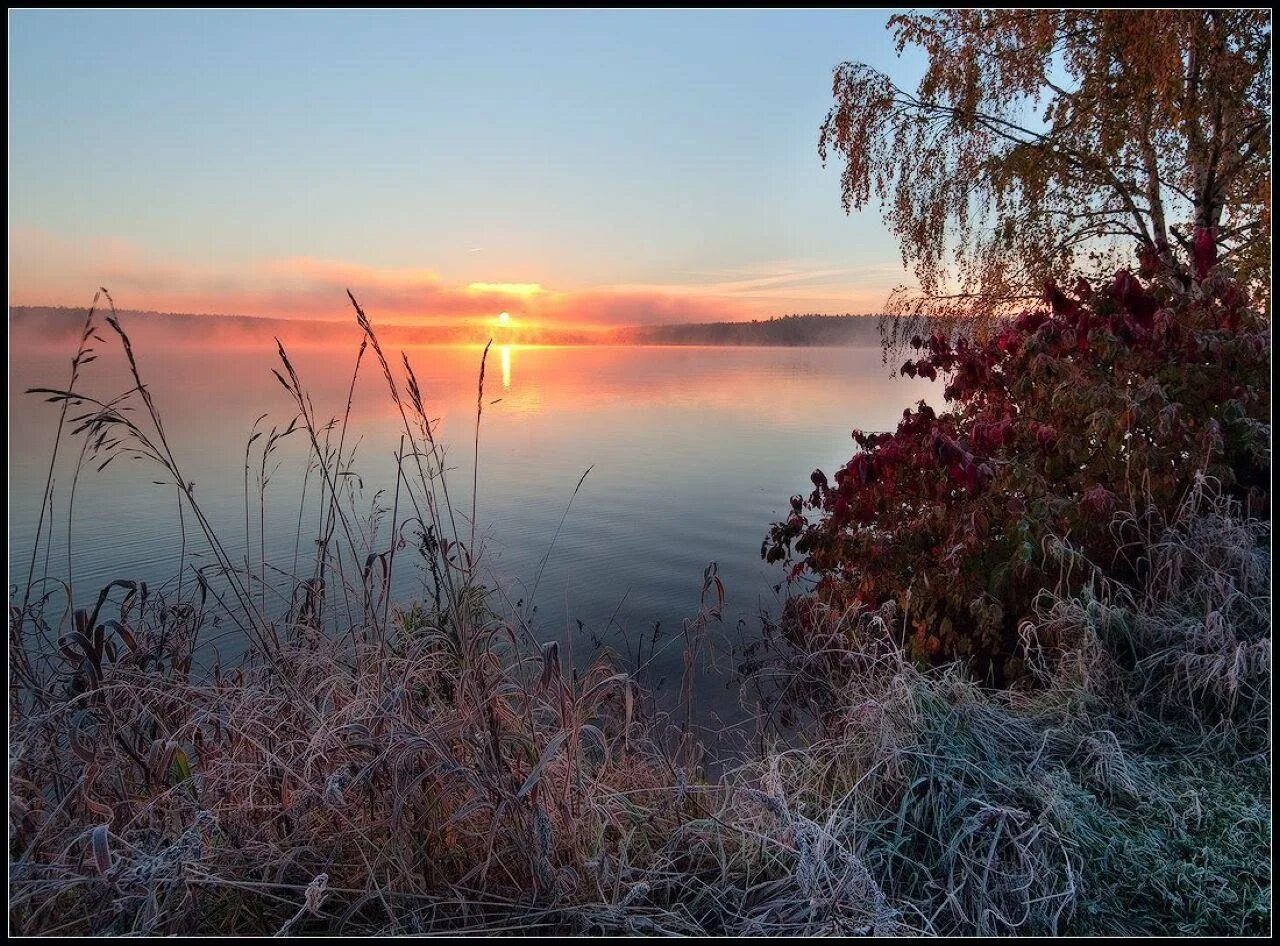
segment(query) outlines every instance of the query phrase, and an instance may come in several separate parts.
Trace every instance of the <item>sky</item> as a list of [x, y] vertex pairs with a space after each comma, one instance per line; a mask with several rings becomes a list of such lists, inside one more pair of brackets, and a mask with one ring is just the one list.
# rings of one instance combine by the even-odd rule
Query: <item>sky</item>
[[347, 318], [344, 289], [350, 287], [374, 314], [404, 321], [476, 319], [507, 311], [517, 320], [602, 325], [760, 318], [792, 312], [873, 312], [906, 276], [896, 244], [874, 210], [847, 216], [840, 207], [839, 164], [823, 168], [817, 154], [818, 127], [831, 103], [831, 69], [844, 60], [864, 61], [914, 86], [923, 64], [895, 55], [886, 12], [195, 12], [26, 12], [9, 15], [9, 268], [11, 305], [85, 305], [103, 284], [122, 308], [320, 318]]

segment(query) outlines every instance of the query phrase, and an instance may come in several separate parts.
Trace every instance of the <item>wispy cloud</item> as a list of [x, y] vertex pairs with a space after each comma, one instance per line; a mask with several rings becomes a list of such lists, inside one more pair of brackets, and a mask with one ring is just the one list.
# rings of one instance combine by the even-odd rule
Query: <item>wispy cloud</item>
[[495, 293], [518, 296], [528, 298], [543, 294], [547, 291], [538, 283], [508, 283], [472, 282], [467, 287], [469, 291], [476, 293]]

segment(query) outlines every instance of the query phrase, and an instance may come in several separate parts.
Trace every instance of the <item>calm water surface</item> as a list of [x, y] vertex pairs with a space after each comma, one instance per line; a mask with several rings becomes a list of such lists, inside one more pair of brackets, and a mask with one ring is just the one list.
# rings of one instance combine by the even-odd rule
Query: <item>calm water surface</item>
[[[726, 590], [725, 616], [716, 641], [722, 671], [732, 665], [727, 648], [757, 627], [760, 609], [776, 610], [780, 569], [759, 559], [760, 545], [770, 522], [786, 513], [789, 495], [806, 489], [813, 468], [831, 469], [851, 455], [850, 429], [891, 429], [906, 406], [937, 395], [928, 382], [891, 378], [877, 349], [660, 348], [656, 347], [494, 348], [489, 357], [481, 440], [477, 516], [488, 580], [510, 601], [526, 598], [577, 481], [590, 468], [549, 556], [535, 597], [537, 634], [544, 639], [573, 637], [576, 654], [591, 653], [593, 637], [621, 650], [660, 621], [667, 642], [677, 638], [682, 619], [696, 615], [704, 568], [715, 561]], [[180, 463], [234, 558], [244, 555], [244, 443], [259, 414], [283, 428], [293, 414], [286, 394], [268, 371], [276, 364], [272, 343], [153, 347], [137, 338], [144, 371]], [[143, 464], [120, 459], [99, 474], [90, 466], [77, 487], [69, 558], [66, 498], [78, 445], [64, 446], [65, 463], [59, 464], [48, 575], [71, 582], [78, 602], [90, 601], [107, 581], [124, 577], [160, 584], [175, 577], [180, 549], [176, 499]], [[24, 581], [57, 408], [22, 392], [30, 386], [64, 387], [70, 352], [14, 337], [10, 365], [10, 583]], [[456, 472], [451, 487], [458, 511], [469, 513], [478, 349], [431, 347], [408, 351]], [[351, 425], [358, 439], [359, 508], [390, 504], [400, 421], [375, 364], [368, 359], [356, 390]], [[278, 468], [267, 485], [266, 529], [260, 529], [255, 508], [249, 531], [255, 563], [260, 542], [269, 561], [287, 569], [293, 564], [306, 451], [297, 434], [277, 452]], [[355, 350], [309, 347], [303, 339], [291, 344], [291, 356], [322, 417], [342, 414]], [[120, 356], [106, 351], [88, 370], [83, 388], [101, 397], [128, 387]], [[393, 582], [398, 599], [419, 594], [423, 584], [412, 554], [400, 554]], [[734, 716], [733, 697], [712, 672], [702, 688], [712, 715]], [[679, 680], [680, 654], [675, 644], [654, 661], [653, 679]], [[188, 566], [211, 562], [201, 538], [189, 531]], [[303, 523], [314, 534], [314, 500]], [[380, 524], [385, 547], [389, 516]], [[307, 494], [317, 498], [314, 473]]]

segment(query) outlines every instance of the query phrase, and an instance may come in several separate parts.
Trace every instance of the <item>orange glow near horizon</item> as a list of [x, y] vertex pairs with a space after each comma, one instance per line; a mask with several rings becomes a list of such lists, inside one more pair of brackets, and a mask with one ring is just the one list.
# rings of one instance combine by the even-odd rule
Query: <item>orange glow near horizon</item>
[[346, 295], [349, 288], [377, 324], [493, 327], [497, 313], [509, 311], [513, 329], [540, 331], [763, 319], [791, 312], [876, 312], [891, 284], [902, 281], [897, 267], [830, 269], [779, 261], [730, 271], [680, 275], [678, 281], [580, 283], [547, 276], [548, 282], [456, 281], [428, 266], [393, 266], [301, 255], [225, 263], [192, 263], [128, 240], [104, 237], [73, 238], [36, 228], [10, 227], [10, 306], [85, 306], [92, 296], [79, 287], [108, 286], [121, 309], [170, 313], [205, 313], [286, 319], [347, 320], [351, 314]]

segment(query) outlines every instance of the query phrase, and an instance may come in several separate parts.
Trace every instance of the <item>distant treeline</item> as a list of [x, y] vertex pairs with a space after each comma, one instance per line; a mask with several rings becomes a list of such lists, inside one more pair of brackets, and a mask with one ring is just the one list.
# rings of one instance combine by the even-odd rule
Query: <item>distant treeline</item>
[[631, 344], [757, 346], [874, 346], [880, 344], [879, 317], [872, 315], [855, 315], [793, 314], [762, 320], [682, 324], [669, 324], [626, 328], [613, 333], [614, 340]]
[[[149, 330], [175, 342], [198, 343], [244, 341], [275, 336], [295, 344], [343, 342], [359, 339], [361, 333], [354, 319], [338, 320], [283, 318], [213, 314], [185, 314], [138, 310], [119, 310], [118, 315], [128, 328]], [[397, 345], [461, 344], [483, 344], [491, 338], [497, 343], [568, 345], [600, 343], [603, 333], [576, 328], [560, 329], [517, 327], [500, 328], [468, 323], [430, 324], [377, 323], [378, 335]], [[10, 331], [27, 331], [49, 341], [73, 340], [78, 337], [88, 312], [86, 308], [39, 306], [16, 306], [9, 309]]]
[[[144, 325], [149, 329], [169, 330], [202, 339], [213, 337], [225, 338], [255, 334], [275, 334], [305, 330], [308, 335], [337, 338], [359, 333], [354, 323], [320, 320], [295, 320], [236, 315], [171, 313], [146, 310], [121, 310], [116, 313], [127, 328]], [[11, 331], [34, 331], [52, 340], [79, 336], [89, 310], [83, 307], [41, 306], [12, 306], [9, 310], [9, 326]]]
[[[560, 345], [605, 344], [741, 346], [877, 346], [881, 342], [878, 316], [798, 314], [747, 322], [721, 322], [638, 326], [610, 329], [492, 326], [472, 324], [380, 324], [379, 332], [396, 344], [482, 344], [491, 337], [496, 343]], [[127, 325], [157, 331], [178, 341], [211, 342], [278, 336], [287, 340], [321, 343], [349, 340], [360, 335], [354, 321], [287, 319], [236, 315], [182, 314], [122, 309], [118, 314]], [[34, 333], [51, 342], [77, 338], [88, 311], [81, 307], [17, 306], [9, 308], [9, 330]]]

